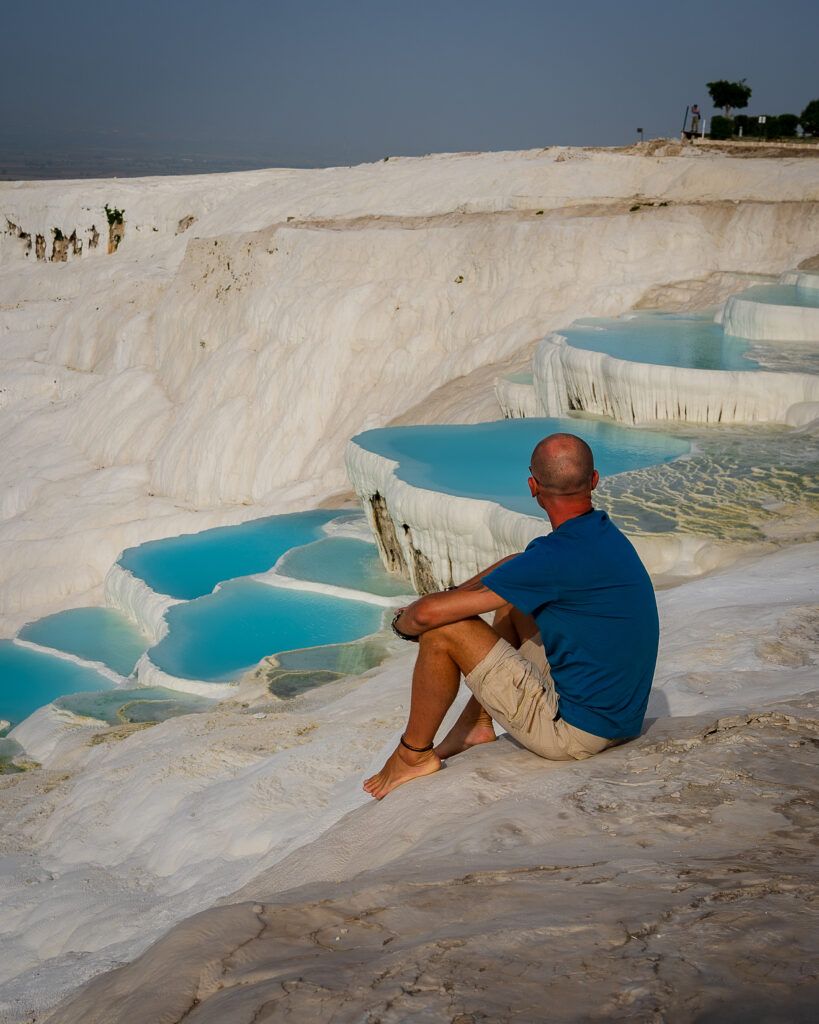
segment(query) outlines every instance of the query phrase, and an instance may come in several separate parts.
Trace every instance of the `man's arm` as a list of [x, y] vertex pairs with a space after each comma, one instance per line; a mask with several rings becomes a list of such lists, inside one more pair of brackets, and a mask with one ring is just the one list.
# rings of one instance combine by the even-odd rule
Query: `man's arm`
[[518, 556], [514, 554], [501, 559], [452, 590], [423, 596], [403, 610], [396, 623], [399, 630], [412, 636], [417, 636], [429, 630], [498, 609], [508, 603], [505, 599], [496, 594], [482, 583], [483, 578], [500, 565]]
[[500, 559], [488, 567], [482, 570], [477, 574], [464, 582], [453, 590], [460, 590], [469, 589], [480, 583], [484, 577], [501, 565], [515, 558], [519, 557], [519, 553], [514, 553]]

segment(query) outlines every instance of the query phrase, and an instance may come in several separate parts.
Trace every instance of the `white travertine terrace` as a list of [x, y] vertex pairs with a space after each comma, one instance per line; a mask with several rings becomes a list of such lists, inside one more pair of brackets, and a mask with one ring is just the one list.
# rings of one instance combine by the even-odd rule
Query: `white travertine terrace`
[[631, 424], [670, 421], [713, 424], [790, 423], [789, 412], [796, 404], [819, 402], [819, 377], [815, 375], [761, 370], [737, 371], [695, 369], [621, 360], [604, 353], [575, 348], [558, 332], [546, 337], [537, 348], [533, 360], [534, 387], [539, 415], [560, 416], [572, 409], [609, 416], [618, 421]]
[[146, 652], [139, 660], [135, 668], [136, 680], [140, 686], [153, 687], [164, 687], [169, 689], [217, 699], [224, 699], [237, 695], [237, 684], [233, 682], [212, 682], [175, 676], [166, 672], [154, 663], [150, 658], [150, 652]]
[[[561, 416], [573, 410], [603, 415], [628, 424], [673, 421], [707, 424], [746, 424], [763, 423], [803, 425], [819, 415], [819, 376], [802, 371], [712, 370], [671, 366], [620, 359], [605, 353], [572, 347], [570, 339], [558, 331], [547, 335], [536, 348], [533, 358], [533, 382], [531, 386], [499, 377], [494, 387], [504, 417]], [[729, 296], [715, 317], [727, 334], [775, 344], [799, 342], [819, 348], [819, 308], [762, 303], [740, 294]], [[783, 273], [780, 283], [800, 286], [803, 278], [819, 281], [819, 276], [796, 271]]]
[[158, 643], [167, 633], [167, 625], [165, 615], [168, 609], [181, 601], [167, 595], [156, 592], [143, 580], [139, 578], [116, 562], [111, 567], [105, 577], [104, 586], [105, 604], [123, 613], [150, 640], [152, 645]]
[[[406, 574], [417, 591], [424, 593], [463, 581], [503, 556], [523, 550], [533, 538], [550, 531], [544, 516], [528, 516], [505, 508], [494, 502], [450, 495], [412, 485], [397, 477], [398, 463], [349, 441], [346, 456], [349, 479], [367, 514], [383, 563], [389, 570]], [[652, 575], [696, 576], [732, 561], [737, 555], [732, 545], [693, 535], [672, 532], [634, 535], [631, 539]]]
[[795, 286], [800, 290], [811, 292], [819, 290], [819, 270], [813, 271], [806, 271], [794, 270], [783, 273], [780, 278], [780, 283], [784, 285], [791, 285]]
[[545, 415], [541, 410], [533, 384], [511, 380], [506, 377], [499, 377], [495, 383], [495, 393], [499, 404], [505, 418], [529, 418]]
[[819, 304], [815, 307], [790, 305], [756, 301], [751, 297], [737, 295], [729, 298], [717, 318], [727, 334], [755, 341], [780, 342], [819, 342]]
[[[433, 390], [478, 368], [526, 355], [538, 338], [581, 315], [616, 315], [635, 305], [649, 291], [725, 271], [776, 274], [813, 255], [819, 227], [819, 178], [811, 160], [743, 159], [677, 149], [674, 156], [555, 148], [542, 151], [397, 159], [361, 167], [103, 181], [0, 183], [0, 443], [7, 454], [0, 472], [0, 629], [10, 634], [26, 621], [71, 605], [101, 602], [103, 578], [121, 549], [151, 539], [306, 507], [344, 488], [343, 450], [347, 438], [419, 406]], [[66, 262], [38, 260], [23, 236], [52, 238], [54, 228], [85, 241], [82, 256], [69, 251]], [[115, 254], [106, 256], [104, 204], [124, 210], [125, 235]], [[104, 237], [89, 250], [93, 227]]]

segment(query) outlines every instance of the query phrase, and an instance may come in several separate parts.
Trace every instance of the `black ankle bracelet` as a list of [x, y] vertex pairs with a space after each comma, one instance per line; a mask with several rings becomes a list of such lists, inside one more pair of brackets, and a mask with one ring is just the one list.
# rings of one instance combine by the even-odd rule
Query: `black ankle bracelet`
[[412, 746], [407, 743], [403, 735], [400, 737], [400, 744], [410, 751], [418, 753], [427, 752], [434, 748], [434, 741], [429, 743], [428, 745], [420, 748]]

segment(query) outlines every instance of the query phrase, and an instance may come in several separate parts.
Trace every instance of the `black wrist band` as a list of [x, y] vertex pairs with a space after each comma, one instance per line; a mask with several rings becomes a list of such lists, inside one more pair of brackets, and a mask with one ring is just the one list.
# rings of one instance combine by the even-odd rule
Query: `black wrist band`
[[400, 638], [409, 642], [418, 642], [418, 638], [419, 637], [407, 634], [400, 630], [397, 625], [397, 621], [403, 610], [399, 610], [394, 616], [391, 623], [392, 631]]

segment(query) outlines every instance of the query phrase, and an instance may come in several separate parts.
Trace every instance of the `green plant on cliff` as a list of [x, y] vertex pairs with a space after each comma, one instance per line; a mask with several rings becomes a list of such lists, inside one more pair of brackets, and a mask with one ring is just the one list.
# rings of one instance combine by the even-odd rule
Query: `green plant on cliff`
[[730, 118], [732, 109], [741, 109], [747, 107], [752, 91], [751, 87], [746, 84], [746, 79], [735, 82], [720, 80], [707, 83], [707, 88], [715, 107], [723, 109], [725, 116]]
[[107, 203], [104, 208], [105, 210], [109, 226], [120, 225], [124, 222], [124, 209], [118, 209], [114, 207], [109, 207]]

